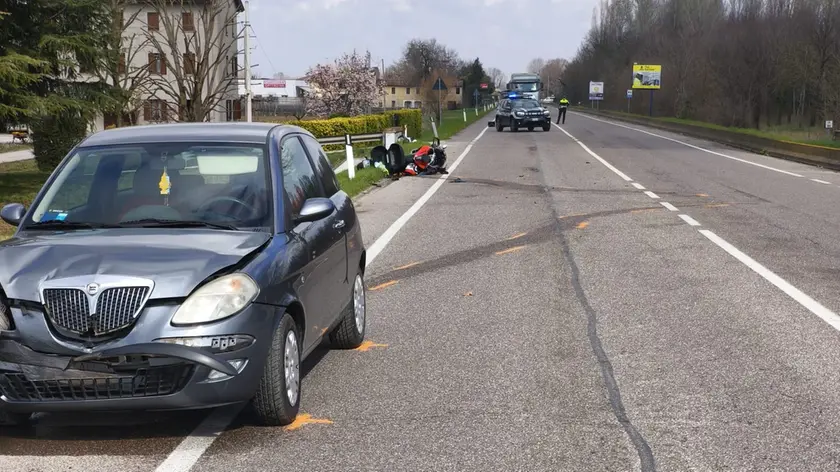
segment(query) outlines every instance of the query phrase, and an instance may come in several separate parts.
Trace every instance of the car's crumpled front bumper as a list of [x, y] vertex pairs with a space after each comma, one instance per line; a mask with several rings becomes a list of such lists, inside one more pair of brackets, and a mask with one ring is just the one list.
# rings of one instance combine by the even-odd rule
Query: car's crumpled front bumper
[[[256, 307], [241, 314], [242, 318], [228, 320], [214, 327], [223, 333], [244, 333], [236, 336], [247, 341], [221, 351], [162, 341], [126, 343], [88, 353], [74, 353], [55, 354], [40, 352], [30, 347], [16, 331], [0, 331], [0, 410], [24, 412], [134, 410], [173, 410], [212, 407], [247, 401], [253, 396], [261, 378], [271, 337], [255, 335], [261, 330], [271, 332], [272, 317], [267, 307]], [[227, 335], [217, 334], [214, 338], [231, 338]]]

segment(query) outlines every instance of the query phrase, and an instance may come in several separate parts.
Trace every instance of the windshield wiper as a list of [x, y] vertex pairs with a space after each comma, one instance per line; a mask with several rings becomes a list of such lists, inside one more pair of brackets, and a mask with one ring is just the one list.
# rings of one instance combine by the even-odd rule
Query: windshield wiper
[[42, 229], [91, 229], [112, 228], [116, 226], [96, 223], [82, 222], [70, 222], [63, 220], [51, 220], [47, 221], [36, 222], [25, 226], [25, 229], [33, 228]]
[[228, 230], [238, 230], [238, 228], [232, 225], [230, 225], [191, 220], [181, 220], [159, 219], [149, 218], [145, 219], [133, 220], [121, 223], [119, 227], [157, 227], [180, 228], [201, 227]]

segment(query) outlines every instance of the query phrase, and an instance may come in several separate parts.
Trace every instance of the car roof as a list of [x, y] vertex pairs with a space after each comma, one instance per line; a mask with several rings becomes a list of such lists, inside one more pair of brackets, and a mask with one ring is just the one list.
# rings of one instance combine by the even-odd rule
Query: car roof
[[312, 136], [307, 130], [293, 125], [274, 123], [248, 122], [235, 122], [209, 123], [176, 123], [132, 126], [101, 131], [88, 136], [80, 145], [80, 147], [127, 144], [155, 143], [166, 142], [231, 142], [253, 144], [264, 144], [269, 134], [273, 132], [278, 132], [282, 135], [292, 132], [298, 132]]

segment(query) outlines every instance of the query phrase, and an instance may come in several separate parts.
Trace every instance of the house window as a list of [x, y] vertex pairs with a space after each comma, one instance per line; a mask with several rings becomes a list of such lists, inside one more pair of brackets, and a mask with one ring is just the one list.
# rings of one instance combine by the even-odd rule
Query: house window
[[395, 91], [395, 87], [392, 87], [391, 89], [391, 93], [392, 95], [396, 93]]
[[166, 121], [167, 113], [166, 114], [167, 108], [165, 100], [152, 99], [145, 102], [144, 107], [144, 120], [148, 122], [159, 122]]
[[414, 104], [414, 108], [420, 109], [421, 107], [422, 109], [422, 102], [420, 101], [415, 101]]
[[393, 100], [391, 102], [391, 108], [396, 108], [396, 102], [397, 101]]
[[185, 74], [195, 74], [195, 53], [184, 53], [183, 58], [184, 70]]
[[117, 67], [117, 73], [120, 74], [125, 74], [126, 72], [126, 55], [125, 53], [121, 53], [119, 59]]
[[412, 106], [412, 102], [410, 101], [404, 101], [403, 104], [403, 108], [411, 108]]
[[418, 94], [420, 93], [420, 89], [419, 87], [415, 89], [415, 93]]
[[240, 121], [242, 117], [241, 116], [241, 100], [232, 100], [228, 99], [226, 102], [226, 121]]
[[147, 24], [148, 30], [153, 31], [159, 31], [159, 12], [147, 12]]
[[406, 88], [406, 93], [407, 95], [411, 93], [411, 89], [410, 88]]
[[456, 95], [457, 95], [461, 94], [461, 87], [456, 87]]
[[193, 17], [193, 12], [182, 12], [182, 25], [183, 31], [188, 32], [195, 31], [195, 27]]
[[238, 56], [233, 56], [230, 61], [231, 72], [230, 72], [232, 76], [237, 76], [239, 72], [238, 60]]
[[150, 73], [162, 75], [166, 75], [166, 62], [163, 57], [160, 53], [149, 53], [149, 65]]

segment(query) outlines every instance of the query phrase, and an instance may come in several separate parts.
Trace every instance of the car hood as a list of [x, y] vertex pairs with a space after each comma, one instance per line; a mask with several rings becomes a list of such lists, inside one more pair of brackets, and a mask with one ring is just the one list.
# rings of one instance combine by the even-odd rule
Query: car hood
[[151, 299], [184, 297], [209, 276], [240, 261], [267, 242], [272, 236], [266, 233], [192, 229], [170, 229], [146, 228], [142, 229], [113, 229], [60, 232], [23, 232], [17, 237], [0, 244], [0, 284], [9, 299], [40, 301], [40, 286], [44, 281], [91, 275], [142, 277], [153, 280], [155, 284]]

